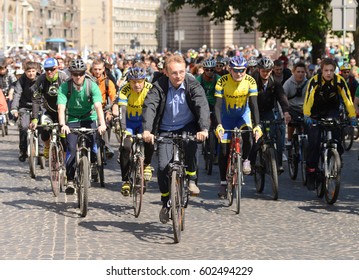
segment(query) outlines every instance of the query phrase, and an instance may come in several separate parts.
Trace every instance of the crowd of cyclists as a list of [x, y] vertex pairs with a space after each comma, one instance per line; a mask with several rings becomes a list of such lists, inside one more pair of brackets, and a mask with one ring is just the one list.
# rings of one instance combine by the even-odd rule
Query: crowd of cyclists
[[[249, 48], [245, 51], [238, 49], [213, 52], [204, 48], [197, 52], [191, 49], [186, 54], [167, 52], [161, 54], [141, 53], [131, 56], [120, 53], [94, 53], [89, 56], [51, 54], [46, 57], [16, 54], [0, 60], [0, 82], [1, 108], [7, 113], [11, 126], [16, 120], [19, 130], [19, 161], [24, 162], [27, 157], [27, 130], [39, 129], [42, 141], [40, 146], [41, 154], [47, 159], [49, 155], [50, 131], [45, 127], [38, 127], [46, 118], [59, 125], [62, 144], [66, 151], [65, 159], [67, 184], [66, 194], [75, 194], [74, 178], [77, 135], [71, 132], [72, 127], [96, 128], [98, 132], [91, 140], [91, 162], [96, 160], [98, 135], [102, 136], [105, 142], [107, 159], [111, 159], [115, 155], [109, 139], [114, 118], [119, 118], [122, 136], [118, 159], [122, 178], [121, 192], [125, 197], [130, 194], [129, 174], [131, 138], [127, 136], [143, 133], [145, 156], [144, 179], [150, 182], [154, 168], [151, 166], [156, 136], [171, 133], [179, 134], [185, 132], [195, 135], [198, 141], [205, 141], [211, 128], [218, 139], [214, 160], [219, 165], [218, 198], [224, 199], [227, 193], [226, 171], [232, 130], [236, 127], [242, 129], [243, 175], [253, 175], [257, 154], [263, 133], [261, 121], [273, 121], [271, 132], [276, 142], [278, 173], [284, 172], [285, 147], [291, 145], [293, 133], [292, 120], [304, 119], [310, 148], [307, 157], [307, 187], [314, 190], [315, 174], [319, 167], [319, 148], [321, 140], [320, 126], [312, 125], [324, 118], [339, 118], [340, 106], [345, 106], [351, 126], [356, 126], [359, 102], [358, 73], [354, 57], [339, 66], [334, 57], [324, 57], [311, 65], [306, 58], [298, 56], [292, 61], [284, 52], [276, 59], [264, 56], [254, 49]], [[157, 167], [157, 177], [162, 203], [159, 220], [164, 223], [168, 222], [169, 177], [168, 170], [172, 158], [171, 145], [165, 142], [157, 143], [158, 160]], [[201, 194], [198, 185], [198, 143], [190, 141], [186, 144], [185, 157], [189, 192], [193, 195]], [[338, 144], [338, 153], [342, 155], [341, 134], [338, 130], [332, 133]]]

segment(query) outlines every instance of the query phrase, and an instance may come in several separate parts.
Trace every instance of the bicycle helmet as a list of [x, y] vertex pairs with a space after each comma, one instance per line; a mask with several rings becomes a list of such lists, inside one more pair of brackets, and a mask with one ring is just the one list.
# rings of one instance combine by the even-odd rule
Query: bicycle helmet
[[75, 72], [86, 71], [87, 69], [86, 65], [82, 59], [73, 59], [70, 63], [69, 67], [69, 71], [71, 72]]
[[131, 67], [128, 71], [127, 76], [128, 80], [134, 80], [145, 79], [147, 75], [146, 70], [140, 67]]
[[213, 59], [207, 59], [202, 62], [202, 66], [205, 68], [214, 68], [216, 65], [216, 61]]
[[104, 60], [105, 64], [109, 65], [113, 65], [114, 64], [114, 60], [110, 57], [106, 57]]
[[219, 56], [217, 56], [216, 61], [216, 65], [218, 65], [225, 66], [226, 64], [226, 62], [223, 57]]
[[247, 67], [247, 60], [242, 56], [235, 56], [231, 58], [229, 62], [229, 66], [232, 68], [237, 67]]
[[345, 63], [341, 66], [340, 67], [341, 72], [343, 70], [351, 70], [351, 65], [347, 63]]
[[253, 67], [257, 66], [258, 63], [257, 58], [258, 57], [252, 56], [248, 59], [247, 64], [248, 67]]
[[257, 64], [258, 67], [262, 69], [270, 70], [274, 67], [274, 63], [273, 62], [269, 57], [264, 57], [260, 58]]

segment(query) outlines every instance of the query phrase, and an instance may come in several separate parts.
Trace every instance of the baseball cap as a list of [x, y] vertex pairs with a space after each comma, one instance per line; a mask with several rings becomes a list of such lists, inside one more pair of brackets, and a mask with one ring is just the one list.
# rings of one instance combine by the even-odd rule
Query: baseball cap
[[44, 62], [44, 66], [45, 70], [47, 68], [57, 67], [58, 65], [58, 61], [54, 58], [49, 58], [45, 60]]

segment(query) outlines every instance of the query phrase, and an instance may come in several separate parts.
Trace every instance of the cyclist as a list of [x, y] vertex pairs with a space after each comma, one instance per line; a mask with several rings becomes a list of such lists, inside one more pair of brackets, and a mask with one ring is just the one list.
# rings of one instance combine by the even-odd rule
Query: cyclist
[[355, 78], [351, 73], [351, 65], [347, 63], [344, 63], [340, 68], [340, 73], [346, 82], [350, 91], [351, 96], [352, 100], [354, 100], [355, 94], [359, 84], [357, 80]]
[[258, 60], [256, 56], [253, 56], [249, 57], [249, 58], [247, 62], [247, 72], [245, 72], [249, 75], [253, 75], [253, 73], [257, 70], [257, 66]]
[[[182, 55], [176, 54], [167, 58], [165, 66], [166, 74], [157, 80], [147, 95], [143, 107], [143, 137], [145, 142], [154, 142], [154, 134], [158, 133], [161, 135], [171, 132], [178, 134], [185, 132], [194, 133], [199, 141], [203, 141], [208, 137], [209, 121], [209, 108], [204, 91], [199, 82], [186, 73], [186, 63]], [[161, 194], [161, 200], [163, 204], [160, 214], [160, 222], [167, 223], [169, 219], [169, 211], [167, 204], [169, 197], [169, 164], [172, 159], [172, 144], [168, 143], [159, 143], [158, 148], [158, 183]], [[197, 161], [196, 154], [198, 144], [190, 140], [186, 145], [185, 155], [186, 171], [189, 182], [188, 190], [193, 195], [198, 195], [200, 191], [196, 184], [197, 174]]]
[[[113, 59], [109, 56], [104, 59], [103, 58], [105, 70], [104, 68], [104, 70], [107, 77], [108, 78], [112, 81], [115, 86], [116, 90], [116, 93], [119, 89], [119, 88], [117, 84], [118, 82], [118, 80], [120, 80], [122, 76], [122, 72], [120, 76], [119, 73], [115, 72], [114, 63]], [[117, 70], [119, 71], [118, 68]]]
[[[220, 184], [218, 196], [222, 199], [226, 197], [226, 171], [230, 147], [231, 133], [224, 130], [233, 130], [235, 127], [243, 129], [252, 128], [251, 113], [254, 120], [254, 126], [253, 133], [260, 135], [262, 129], [258, 126], [259, 122], [259, 115], [257, 101], [257, 86], [256, 82], [251, 76], [246, 74], [247, 60], [241, 56], [233, 56], [229, 62], [229, 74], [225, 75], [219, 79], [215, 87], [216, 91], [215, 94], [216, 100], [215, 109], [215, 113], [218, 124], [216, 130], [216, 134], [221, 143], [219, 156]], [[248, 157], [252, 144], [249, 131], [242, 134], [243, 140], [243, 173], [248, 175], [252, 171]]]
[[[288, 100], [284, 92], [283, 86], [273, 78], [272, 73], [274, 65], [273, 61], [268, 57], [262, 57], [258, 62], [258, 71], [253, 74], [253, 76], [258, 86], [258, 105], [261, 122], [263, 120], [269, 121], [277, 119], [277, 120], [281, 119], [278, 103], [284, 115], [286, 125], [290, 120], [289, 107]], [[284, 170], [282, 163], [283, 144], [282, 137], [277, 140], [277, 131], [278, 129], [281, 136], [282, 130], [279, 124], [274, 124], [270, 130], [274, 139], [276, 140], [277, 148], [278, 170], [281, 174]], [[255, 162], [256, 153], [259, 148], [259, 143], [256, 143], [251, 154], [251, 162], [253, 166]]]
[[[9, 94], [10, 88], [11, 90], [11, 85], [15, 83], [17, 80], [13, 72], [11, 72], [7, 69], [8, 65], [7, 60], [5, 59], [1, 59], [0, 62], [0, 88], [5, 96], [6, 100], [7, 100], [8, 108], [11, 108], [11, 104], [12, 102], [11, 97]], [[9, 123], [11, 125], [15, 124], [12, 121], [13, 117], [10, 111], [9, 118], [10, 120]]]
[[221, 56], [217, 56], [216, 61], [216, 66], [215, 70], [216, 74], [219, 74], [217, 75], [221, 76], [225, 75], [229, 73], [226, 69], [226, 63], [225, 59]]
[[106, 157], [110, 159], [113, 157], [114, 153], [109, 141], [111, 130], [110, 123], [112, 119], [112, 115], [118, 116], [118, 106], [115, 101], [117, 97], [116, 90], [115, 86], [112, 80], [110, 80], [105, 71], [105, 61], [98, 59], [93, 61], [91, 69], [91, 73], [95, 79], [98, 86], [99, 86], [102, 96], [102, 106], [105, 114], [105, 118], [107, 127], [107, 132], [103, 136], [105, 143]]
[[[125, 134], [131, 135], [143, 132], [142, 125], [142, 109], [145, 98], [152, 86], [146, 79], [147, 74], [145, 69], [141, 67], [138, 67], [136, 63], [135, 66], [130, 68], [127, 74], [128, 83], [119, 91], [118, 103], [122, 117], [121, 120], [121, 127]], [[130, 187], [128, 170], [130, 166], [130, 155], [132, 142], [131, 138], [125, 138], [123, 144], [120, 148], [118, 161], [121, 167], [122, 181], [123, 181], [121, 191], [124, 196], [128, 196], [130, 193]], [[144, 178], [146, 181], [150, 181], [152, 177], [152, 168], [150, 164], [154, 150], [154, 146], [150, 143], [145, 143], [144, 148], [145, 148], [144, 171]]]
[[[74, 179], [75, 171], [77, 135], [73, 133], [70, 133], [70, 128], [82, 127], [91, 128], [97, 128], [97, 121], [99, 121], [98, 131], [100, 135], [106, 132], [106, 123], [104, 117], [102, 106], [102, 99], [101, 92], [96, 83], [85, 75], [87, 69], [86, 65], [82, 59], [74, 59], [70, 62], [69, 69], [71, 74], [71, 78], [68, 82], [62, 83], [58, 91], [58, 97], [57, 101], [58, 105], [58, 116], [62, 134], [67, 134], [66, 177], [67, 175], [67, 183], [66, 194], [72, 194], [75, 192], [73, 180]], [[92, 150], [91, 157], [91, 162], [96, 161], [96, 141], [94, 133], [91, 143]]]
[[[45, 60], [43, 65], [45, 73], [41, 74], [39, 78], [36, 80], [35, 84], [31, 86], [30, 91], [32, 94], [32, 118], [30, 127], [34, 130], [37, 126], [38, 122], [38, 116], [40, 111], [44, 110], [44, 114], [54, 123], [58, 123], [57, 101], [58, 89], [63, 82], [68, 79], [67, 74], [59, 70], [58, 69], [58, 63], [57, 59], [53, 58], [49, 58]], [[52, 130], [48, 129], [41, 129], [41, 138], [44, 143], [44, 147], [43, 154], [45, 158], [49, 157], [50, 136]], [[63, 137], [62, 140], [65, 149], [65, 142]]]
[[11, 112], [15, 118], [19, 117], [19, 159], [22, 163], [26, 160], [27, 156], [27, 131], [29, 127], [31, 116], [28, 112], [32, 112], [32, 91], [29, 89], [33, 86], [40, 75], [40, 71], [39, 64], [35, 62], [30, 62], [25, 63], [25, 75], [21, 76], [19, 80], [16, 82], [14, 90], [14, 97], [11, 108]]
[[[308, 80], [306, 77], [306, 66], [303, 62], [299, 62], [295, 64], [294, 63], [292, 71], [292, 76], [284, 83], [283, 88], [288, 100], [289, 106], [289, 112], [293, 120], [298, 120], [298, 118], [303, 118], [303, 106], [306, 89], [307, 84]], [[288, 124], [287, 139], [288, 139], [287, 144], [289, 147], [291, 144], [291, 142], [294, 131], [294, 127], [290, 123]]]
[[[307, 165], [307, 185], [308, 189], [314, 189], [315, 185], [316, 172], [318, 168], [320, 154], [321, 132], [320, 126], [312, 126], [315, 121], [324, 118], [334, 118], [338, 119], [340, 103], [343, 102], [347, 110], [350, 121], [352, 126], [356, 126], [357, 123], [354, 106], [351, 98], [349, 89], [343, 77], [335, 73], [336, 63], [333, 59], [326, 58], [321, 61], [321, 72], [312, 77], [309, 81], [304, 102], [303, 109], [304, 118], [305, 122], [308, 126], [308, 143], [310, 148], [308, 151], [306, 163]], [[343, 154], [344, 150], [340, 140], [341, 136], [340, 129], [339, 127], [332, 132], [333, 139], [337, 139], [337, 148], [340, 156]]]

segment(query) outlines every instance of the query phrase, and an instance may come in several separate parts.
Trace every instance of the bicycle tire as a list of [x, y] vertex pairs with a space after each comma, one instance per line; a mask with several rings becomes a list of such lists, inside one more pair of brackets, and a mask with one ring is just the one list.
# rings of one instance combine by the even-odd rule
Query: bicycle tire
[[142, 157], [138, 157], [135, 163], [132, 174], [132, 181], [131, 179], [132, 185], [132, 193], [133, 199], [134, 215], [136, 218], [140, 215], [142, 204], [143, 199], [144, 181], [144, 160]]
[[90, 185], [89, 170], [89, 161], [87, 157], [88, 156], [82, 156], [79, 162], [78, 181], [78, 199], [81, 217], [86, 217], [88, 210], [88, 190]]
[[56, 143], [51, 142], [50, 144], [49, 151], [49, 169], [50, 181], [53, 193], [56, 198], [59, 194], [60, 190], [60, 181], [61, 183], [60, 172], [61, 167], [60, 165], [59, 152]]
[[57, 147], [58, 145], [58, 155], [60, 166], [59, 174], [60, 184], [60, 192], [63, 192], [65, 184], [66, 178], [66, 170], [64, 162], [64, 149], [60, 141], [59, 140]]
[[30, 175], [32, 178], [36, 178], [36, 149], [35, 144], [34, 133], [31, 133], [29, 141], [29, 161]]
[[340, 187], [341, 166], [340, 157], [338, 151], [334, 149], [328, 149], [327, 162], [328, 165], [327, 168], [329, 174], [325, 174], [325, 197], [328, 204], [334, 204], [338, 198]]
[[302, 182], [305, 187], [307, 183], [307, 179], [306, 168], [307, 168], [306, 163], [308, 147], [308, 141], [307, 139], [303, 139], [301, 140], [300, 149], [300, 156], [301, 168]]
[[270, 147], [266, 150], [268, 163], [269, 170], [268, 170], [271, 180], [272, 188], [273, 200], [277, 200], [278, 198], [278, 174], [276, 156], [276, 152], [274, 148], [272, 147]]
[[[228, 163], [226, 175], [227, 185], [227, 193], [228, 205], [229, 207], [232, 206], [234, 197], [233, 186], [233, 175], [234, 177], [233, 170], [233, 165], [232, 158]], [[233, 155], [232, 156], [233, 158]]]
[[236, 214], [238, 214], [240, 213], [241, 195], [243, 178], [242, 167], [242, 157], [239, 155], [237, 155], [236, 166], [235, 179], [235, 183], [236, 201]]
[[345, 151], [349, 151], [351, 148], [353, 144], [354, 138], [354, 128], [351, 126], [345, 125], [347, 126], [342, 127], [342, 139], [343, 147]]
[[101, 144], [97, 152], [97, 162], [96, 166], [98, 173], [98, 178], [100, 182], [100, 186], [103, 187], [105, 187], [104, 174], [104, 167], [105, 155], [104, 146]]
[[174, 239], [175, 243], [179, 243], [181, 239], [181, 229], [182, 213], [180, 197], [180, 179], [178, 176], [178, 172], [175, 170], [172, 171], [171, 184], [170, 196], [171, 202], [171, 214], [173, 226]]
[[215, 147], [216, 143], [215, 144], [216, 138], [214, 133], [213, 130], [209, 132], [208, 143], [206, 161], [206, 165], [207, 175], [211, 175], [212, 173], [213, 164], [215, 151]]
[[298, 172], [299, 154], [299, 146], [298, 142], [297, 137], [296, 135], [293, 135], [292, 145], [288, 151], [288, 167], [289, 175], [292, 180], [296, 180]]
[[5, 127], [5, 135], [8, 135], [8, 125], [6, 122]]
[[262, 193], [264, 189], [265, 179], [265, 163], [263, 159], [263, 151], [260, 149], [257, 154], [256, 159], [254, 176], [256, 189], [257, 193]]
[[5, 123], [1, 124], [2, 136], [3, 137], [5, 137], [6, 132], [5, 131], [5, 124], [3, 124]]

